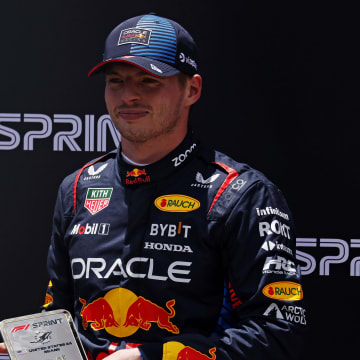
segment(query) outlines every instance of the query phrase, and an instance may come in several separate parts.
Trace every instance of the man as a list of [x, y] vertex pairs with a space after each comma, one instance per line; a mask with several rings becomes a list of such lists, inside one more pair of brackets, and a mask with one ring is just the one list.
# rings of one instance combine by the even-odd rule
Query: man
[[107, 38], [103, 62], [96, 66], [89, 75], [104, 70], [106, 79], [105, 99], [108, 111], [122, 137], [120, 148], [88, 164], [64, 180], [60, 188], [55, 210], [52, 239], [48, 260], [50, 279], [44, 309], [66, 308], [73, 314], [89, 360], [142, 359], [147, 360], [224, 359], [293, 359], [298, 355], [305, 321], [299, 267], [295, 265], [295, 238], [291, 214], [281, 193], [263, 174], [218, 152], [204, 148], [197, 142], [188, 126], [189, 109], [200, 97], [202, 81], [198, 73], [195, 44], [191, 36], [174, 21], [150, 14], [129, 19], [116, 27]]

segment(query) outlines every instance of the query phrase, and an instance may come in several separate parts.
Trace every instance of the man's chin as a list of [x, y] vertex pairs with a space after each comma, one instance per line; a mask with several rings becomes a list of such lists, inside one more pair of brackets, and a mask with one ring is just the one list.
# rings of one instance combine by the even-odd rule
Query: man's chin
[[125, 139], [129, 142], [139, 144], [145, 143], [154, 139], [158, 138], [161, 134], [153, 133], [149, 134], [147, 133], [143, 133], [139, 132], [139, 133], [127, 132], [125, 132], [121, 133], [121, 139]]
[[121, 132], [120, 130], [121, 137], [125, 139], [129, 142], [139, 144], [145, 143], [150, 141], [154, 141], [158, 139], [162, 136], [167, 135], [173, 132], [174, 132], [175, 126], [170, 126], [172, 127], [164, 128], [162, 129], [157, 131], [153, 131], [149, 130], [148, 132], [142, 131], [135, 132], [133, 131], [125, 131]]

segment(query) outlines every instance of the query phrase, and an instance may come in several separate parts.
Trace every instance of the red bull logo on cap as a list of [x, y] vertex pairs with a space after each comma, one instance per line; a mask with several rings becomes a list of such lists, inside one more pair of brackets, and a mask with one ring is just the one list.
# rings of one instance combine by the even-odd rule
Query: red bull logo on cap
[[122, 337], [130, 336], [140, 329], [149, 331], [153, 324], [157, 325], [158, 327], [174, 334], [179, 334], [179, 329], [171, 320], [175, 315], [175, 299], [167, 301], [164, 308], [141, 296], [136, 296], [132, 291], [122, 288], [117, 288], [109, 291], [105, 296], [87, 304], [85, 299], [79, 298], [79, 300], [83, 305], [80, 313], [84, 330], [87, 330], [90, 324], [91, 329], [96, 331], [104, 329], [113, 336]]
[[184, 344], [175, 341], [171, 341], [164, 344], [163, 349], [164, 358], [171, 360], [216, 360], [216, 346], [208, 350], [209, 355], [203, 353], [189, 346], [185, 346]]

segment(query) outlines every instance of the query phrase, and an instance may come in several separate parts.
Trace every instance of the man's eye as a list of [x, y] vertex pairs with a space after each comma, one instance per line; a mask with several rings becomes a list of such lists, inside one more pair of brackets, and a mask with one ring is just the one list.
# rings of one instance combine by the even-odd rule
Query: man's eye
[[122, 80], [119, 78], [109, 78], [107, 81], [110, 83], [114, 83], [112, 84], [118, 83], [122, 83]]
[[145, 78], [144, 77], [143, 82], [149, 84], [154, 84], [158, 83], [157, 79], [151, 78]]

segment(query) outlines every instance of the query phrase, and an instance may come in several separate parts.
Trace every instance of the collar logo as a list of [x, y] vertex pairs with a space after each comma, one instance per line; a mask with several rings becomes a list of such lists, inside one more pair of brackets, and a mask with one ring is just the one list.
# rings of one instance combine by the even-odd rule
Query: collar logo
[[269, 284], [264, 287], [262, 291], [264, 295], [270, 298], [275, 299], [289, 301], [295, 301], [303, 299], [303, 293], [301, 285], [297, 283], [285, 281], [276, 282]]
[[111, 196], [112, 194], [113, 188], [88, 188], [87, 192], [84, 207], [92, 214], [90, 215], [94, 215], [105, 208], [109, 205]]
[[102, 165], [97, 169], [95, 171], [95, 168], [92, 164], [87, 170], [88, 176], [84, 176], [83, 180], [87, 181], [88, 180], [100, 179], [101, 175], [100, 174], [108, 165], [107, 163]]
[[91, 165], [88, 169], [88, 173], [90, 176], [94, 176], [99, 174], [106, 168], [108, 164], [103, 164], [105, 165], [100, 166], [96, 171], [93, 165]]
[[131, 176], [136, 178], [137, 177], [141, 175], [146, 175], [146, 173], [145, 169], [142, 170], [135, 168], [133, 170], [129, 171], [127, 171], [127, 173], [126, 177], [130, 177]]
[[[127, 185], [139, 184], [146, 183], [150, 182], [151, 180], [150, 176], [146, 173], [145, 169], [141, 170], [137, 168], [132, 169], [134, 170], [128, 171], [127, 172], [126, 177], [126, 181], [125, 181]], [[132, 178], [130, 177], [135, 178], [132, 180], [128, 178]]]
[[215, 182], [220, 175], [218, 174], [213, 175], [206, 179], [204, 179], [203, 175], [199, 172], [197, 172], [195, 177], [196, 183], [191, 184], [192, 187], [207, 188], [212, 188], [212, 187], [211, 183]]
[[215, 181], [220, 175], [218, 174], [213, 175], [208, 178], [209, 179], [204, 179], [202, 174], [199, 172], [197, 172], [196, 177], [196, 181], [202, 184], [209, 184]]
[[163, 195], [155, 199], [154, 203], [157, 208], [162, 211], [169, 212], [188, 212], [196, 210], [200, 207], [200, 203], [198, 200], [188, 196], [179, 194], [171, 194], [167, 195]]

